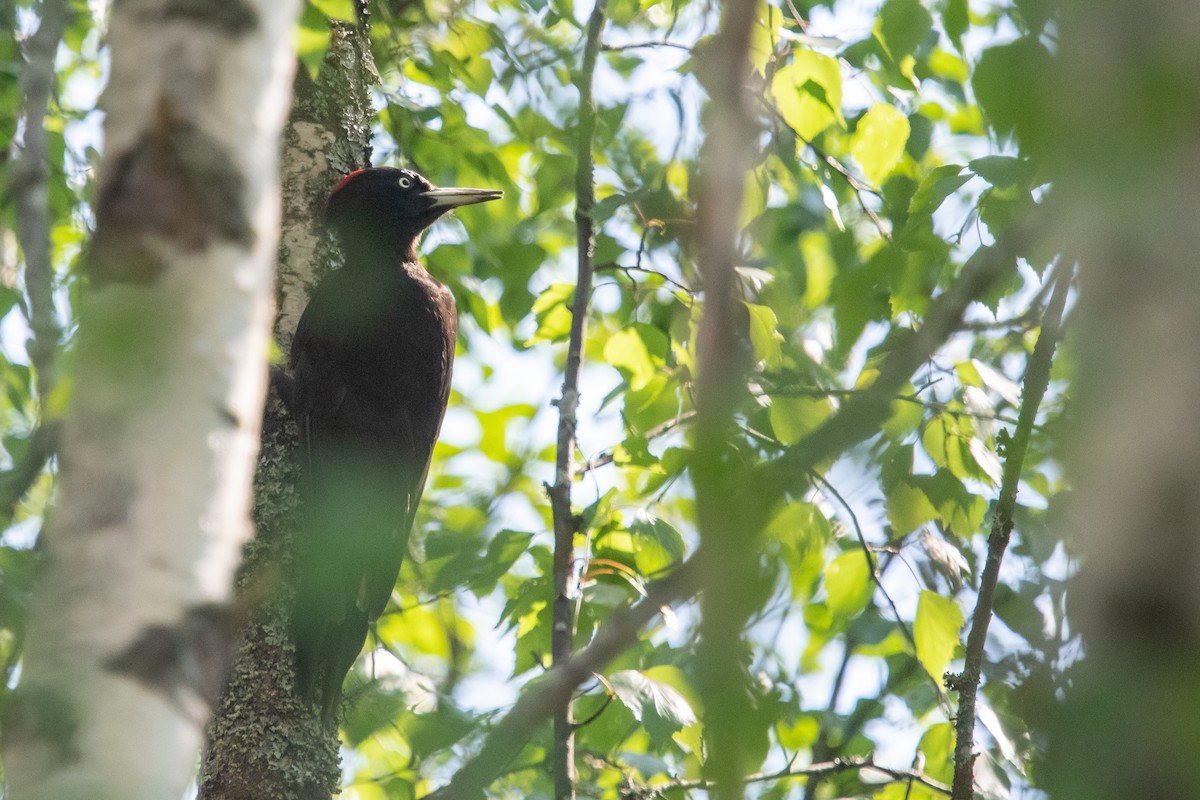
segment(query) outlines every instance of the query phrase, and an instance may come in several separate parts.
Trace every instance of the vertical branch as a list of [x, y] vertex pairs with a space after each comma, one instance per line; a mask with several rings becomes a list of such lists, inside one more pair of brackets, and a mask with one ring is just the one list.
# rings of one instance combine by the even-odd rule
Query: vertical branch
[[959, 693], [960, 702], [955, 724], [956, 730], [952, 800], [970, 800], [974, 797], [973, 780], [973, 739], [976, 717], [976, 702], [988, 629], [990, 622], [1001, 563], [1011, 536], [1019, 479], [1038, 410], [1049, 383], [1052, 358], [1058, 341], [1063, 313], [1074, 268], [1063, 260], [1056, 270], [1054, 290], [1044, 315], [1040, 333], [1025, 374], [1022, 402], [1016, 427], [1007, 449], [999, 497], [988, 542], [988, 552], [978, 591], [977, 600], [967, 640], [963, 673], [947, 678], [947, 687]]
[[701, 642], [697, 668], [698, 687], [704, 699], [709, 753], [708, 766], [718, 800], [742, 797], [746, 759], [745, 713], [749, 705], [745, 690], [743, 630], [751, 609], [756, 561], [755, 530], [745, 522], [752, 501], [747, 473], [728, 446], [735, 409], [745, 390], [746, 355], [738, 331], [744, 329], [736, 286], [737, 235], [745, 176], [753, 168], [758, 129], [751, 114], [745, 85], [749, 75], [748, 47], [757, 4], [731, 0], [724, 4], [719, 30], [704, 61], [698, 65], [700, 78], [710, 97], [697, 194], [698, 266], [705, 291], [704, 314], [698, 335], [697, 415], [694, 432], [695, 450], [693, 476], [701, 541], [709, 556], [703, 563]]
[[54, 384], [54, 365], [61, 333], [54, 306], [50, 222], [51, 214], [48, 185], [49, 158], [47, 134], [44, 122], [54, 85], [54, 57], [69, 18], [69, 10], [64, 0], [47, 0], [42, 4], [39, 28], [23, 49], [27, 64], [22, 80], [25, 97], [24, 112], [24, 142], [19, 156], [10, 168], [7, 191], [14, 200], [18, 236], [25, 262], [24, 281], [29, 302], [28, 321], [33, 335], [28, 345], [28, 353], [37, 375], [37, 393], [43, 404]]
[[[555, 541], [553, 567], [554, 577], [554, 597], [552, 611], [552, 658], [556, 666], [570, 660], [575, 628], [572, 576], [574, 557], [574, 539], [578, 526], [577, 517], [572, 513], [571, 488], [575, 473], [574, 452], [576, 440], [579, 378], [594, 269], [595, 222], [592, 215], [595, 202], [593, 143], [596, 118], [592, 84], [606, 12], [606, 0], [597, 0], [588, 22], [582, 65], [578, 78], [580, 96], [576, 180], [577, 282], [572, 310], [572, 322], [561, 397], [558, 402], [559, 413], [555, 481], [549, 492], [552, 507]], [[572, 706], [569, 697], [554, 715], [554, 750], [555, 800], [573, 799], [575, 778]]]
[[17, 236], [24, 259], [23, 279], [28, 300], [28, 322], [33, 335], [27, 345], [29, 359], [36, 373], [36, 388], [42, 412], [39, 428], [31, 435], [27, 452], [12, 469], [0, 474], [0, 517], [11, 513], [38, 477], [54, 450], [57, 426], [45, 413], [47, 397], [55, 384], [55, 362], [62, 332], [55, 311], [53, 293], [53, 270], [51, 244], [51, 213], [48, 184], [49, 162], [47, 134], [44, 122], [55, 83], [54, 57], [69, 18], [69, 11], [64, 0], [46, 0], [42, 7], [39, 27], [23, 48], [26, 64], [22, 77], [24, 134], [23, 143], [9, 169], [6, 193], [13, 201]]

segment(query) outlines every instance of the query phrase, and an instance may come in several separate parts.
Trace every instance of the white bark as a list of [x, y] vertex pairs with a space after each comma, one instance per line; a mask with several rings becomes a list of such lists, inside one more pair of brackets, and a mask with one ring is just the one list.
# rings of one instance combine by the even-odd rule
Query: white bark
[[64, 431], [58, 506], [45, 537], [47, 557], [34, 605], [21, 686], [5, 722], [5, 762], [11, 800], [178, 798], [192, 775], [214, 687], [225, 664], [228, 626], [220, 609], [228, 600], [240, 546], [249, 533], [248, 510], [265, 381], [264, 367], [271, 313], [270, 290], [278, 224], [277, 154], [292, 72], [291, 36], [296, 0], [235, 0], [231, 4], [173, 0], [130, 0], [115, 5], [109, 33], [113, 69], [104, 101], [106, 150], [97, 203], [97, 238], [92, 257], [93, 281], [83, 305], [74, 392]]
[[[288, 189], [284, 198], [284, 219], [291, 221], [281, 233], [281, 261], [296, 266], [301, 265], [310, 266], [317, 260], [323, 229], [323, 213], [314, 213], [310, 206], [312, 197], [323, 197], [328, 194], [329, 163], [325, 153], [336, 141], [333, 131], [327, 126], [307, 121], [296, 121], [287, 128], [281, 166], [281, 181]], [[298, 269], [286, 269], [279, 272], [278, 305], [275, 322], [275, 331], [278, 338], [289, 342], [307, 303], [310, 287], [305, 285]]]

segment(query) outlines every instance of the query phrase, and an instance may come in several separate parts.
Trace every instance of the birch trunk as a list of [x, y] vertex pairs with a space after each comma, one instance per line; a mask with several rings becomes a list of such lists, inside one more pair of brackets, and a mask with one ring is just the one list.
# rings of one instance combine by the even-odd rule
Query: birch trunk
[[[198, 779], [200, 800], [325, 799], [338, 789], [341, 778], [338, 731], [323, 726], [311, 709], [297, 699], [294, 689], [294, 658], [289, 627], [291, 594], [287, 584], [293, 535], [298, 528], [296, 430], [289, 412], [272, 392], [263, 417], [262, 447], [256, 475], [253, 516], [258, 537], [247, 549], [239, 584], [244, 594], [255, 595], [256, 588], [270, 583], [271, 601], [257, 609], [243, 631], [228, 685], [214, 714]], [[371, 58], [365, 3], [358, 6], [359, 23], [335, 23], [328, 51], [315, 82], [304, 69], [297, 76], [291, 113], [284, 132], [281, 168], [284, 199], [277, 272], [275, 338], [285, 353], [311, 289], [333, 262], [332, 242], [323, 228], [323, 208], [331, 186], [346, 173], [370, 163], [370, 84], [378, 80]]]
[[42, 541], [47, 555], [31, 615], [23, 677], [4, 724], [7, 795], [15, 800], [177, 798], [191, 779], [209, 708], [224, 678], [231, 629], [230, 588], [240, 546], [250, 532], [248, 512], [263, 395], [279, 205], [277, 155], [292, 69], [291, 36], [298, 3], [245, 0], [228, 4], [186, 4], [161, 0], [115, 3], [108, 36], [113, 62], [105, 97], [105, 150], [95, 203], [96, 233], [87, 258], [88, 287], [81, 303], [74, 390], [63, 433], [58, 504]]

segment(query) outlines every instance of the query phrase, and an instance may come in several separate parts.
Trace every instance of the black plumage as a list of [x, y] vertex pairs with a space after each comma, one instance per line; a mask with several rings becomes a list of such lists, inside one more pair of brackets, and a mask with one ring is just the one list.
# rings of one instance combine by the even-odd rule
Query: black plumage
[[297, 327], [291, 350], [293, 378], [291, 405], [299, 429], [303, 470], [303, 526], [297, 547], [293, 628], [300, 695], [330, 720], [340, 697], [342, 681], [362, 648], [370, 624], [385, 610], [407, 548], [407, 541], [448, 400], [457, 329], [454, 296], [418, 263], [416, 249], [420, 234], [441, 215], [458, 206], [498, 199], [500, 191], [435, 187], [414, 171], [373, 167], [350, 174], [332, 190], [325, 218], [341, 249], [343, 264], [317, 285]]

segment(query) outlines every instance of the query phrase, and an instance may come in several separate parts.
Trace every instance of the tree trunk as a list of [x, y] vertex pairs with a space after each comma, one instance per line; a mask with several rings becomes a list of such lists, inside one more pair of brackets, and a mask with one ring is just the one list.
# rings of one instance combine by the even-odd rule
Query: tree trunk
[[[279, 398], [271, 395], [264, 414], [262, 447], [255, 482], [254, 513], [257, 538], [247, 549], [238, 587], [247, 597], [270, 596], [245, 629], [227, 687], [211, 724], [199, 779], [201, 800], [321, 799], [337, 791], [340, 782], [338, 730], [324, 728], [312, 710], [298, 700], [295, 692], [294, 655], [289, 629], [292, 593], [288, 584], [292, 537], [298, 526], [296, 428]], [[316, 82], [302, 66], [296, 80], [293, 107], [283, 138], [282, 173], [284, 212], [277, 273], [277, 314], [273, 332], [285, 353], [311, 289], [333, 262], [333, 249], [323, 227], [323, 211], [330, 188], [345, 173], [369, 164], [370, 101], [367, 88], [376, 81], [364, 9], [361, 25], [335, 24], [326, 57]]]
[[1048, 135], [1060, 232], [1080, 264], [1079, 334], [1080, 372], [1071, 467], [1076, 491], [1069, 523], [1084, 554], [1070, 597], [1072, 622], [1083, 635], [1086, 656], [1074, 672], [1066, 709], [1054, 708], [1052, 748], [1047, 764], [1054, 798], [1194, 798], [1200, 785], [1196, 720], [1200, 691], [1200, 419], [1195, 407], [1200, 391], [1200, 230], [1195, 221], [1200, 200], [1196, 171], [1200, 150], [1194, 127], [1200, 111], [1200, 88], [1191, 78], [1199, 70], [1200, 6], [1164, 0], [1139, 4], [1135, 15], [1124, 2], [1062, 2], [1060, 65], [1049, 105], [1054, 124]]
[[74, 389], [61, 444], [59, 501], [43, 541], [47, 557], [34, 603], [22, 680], [3, 724], [9, 798], [179, 798], [191, 777], [207, 714], [225, 673], [232, 618], [227, 604], [239, 547], [250, 531], [247, 514], [265, 378], [271, 268], [278, 224], [277, 147], [287, 102], [292, 28], [298, 4], [252, 1], [230, 5], [194, 6], [155, 0], [116, 4], [108, 34], [113, 61], [106, 95], [105, 153], [95, 205], [96, 231], [85, 265], [91, 282], [82, 300]]

